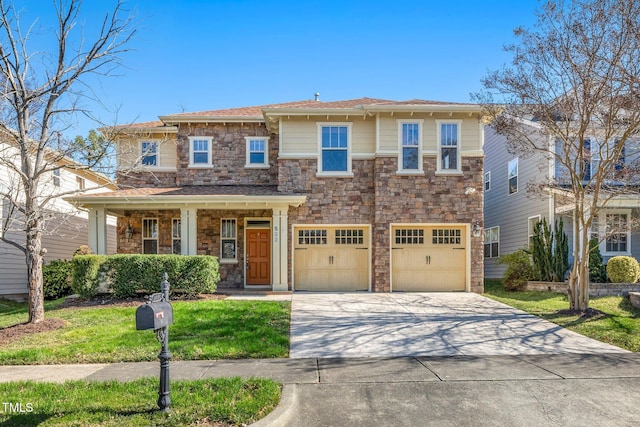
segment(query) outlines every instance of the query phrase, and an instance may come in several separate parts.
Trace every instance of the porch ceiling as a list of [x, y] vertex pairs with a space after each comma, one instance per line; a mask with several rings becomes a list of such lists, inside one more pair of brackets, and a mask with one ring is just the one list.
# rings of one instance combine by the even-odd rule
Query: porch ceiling
[[64, 199], [80, 208], [105, 208], [110, 214], [122, 215], [125, 210], [145, 210], [190, 208], [207, 209], [262, 209], [285, 208], [289, 206], [297, 207], [306, 201], [306, 196], [298, 194], [277, 192], [277, 186], [186, 186], [182, 187], [160, 188], [151, 187], [124, 189], [115, 191], [71, 196]]

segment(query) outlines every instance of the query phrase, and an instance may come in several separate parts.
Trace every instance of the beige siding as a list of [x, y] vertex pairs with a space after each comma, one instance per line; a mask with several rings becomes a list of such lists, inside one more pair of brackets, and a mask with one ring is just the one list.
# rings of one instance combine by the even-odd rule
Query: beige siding
[[142, 138], [128, 138], [119, 140], [117, 146], [117, 163], [120, 169], [135, 169], [140, 168], [139, 164], [141, 156], [141, 141], [154, 141], [158, 143], [159, 149], [159, 156], [157, 168], [166, 169], [171, 168], [175, 169], [177, 166], [177, 153], [176, 140], [175, 136], [167, 136], [159, 134], [155, 134], [148, 137]]
[[359, 117], [350, 117], [346, 119], [342, 116], [338, 118], [334, 116], [325, 117], [316, 117], [283, 119], [282, 123], [281, 140], [281, 154], [305, 154], [311, 156], [316, 156], [319, 150], [318, 131], [318, 125], [324, 123], [349, 123], [352, 125], [351, 132], [351, 149], [353, 154], [369, 154], [373, 155], [375, 152], [375, 138], [376, 126], [374, 118], [363, 119]]

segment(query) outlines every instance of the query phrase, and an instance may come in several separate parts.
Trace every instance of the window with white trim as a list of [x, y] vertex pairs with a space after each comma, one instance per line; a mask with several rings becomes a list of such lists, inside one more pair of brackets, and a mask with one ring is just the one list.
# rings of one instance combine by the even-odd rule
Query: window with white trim
[[141, 164], [144, 166], [158, 166], [158, 143], [155, 141], [141, 141], [140, 145], [141, 151]]
[[494, 226], [496, 227], [485, 228], [484, 233], [484, 258], [495, 258], [499, 257], [499, 226]]
[[268, 167], [269, 162], [268, 159], [268, 137], [245, 137], [246, 143], [246, 162], [245, 167]]
[[528, 218], [528, 242], [529, 248], [533, 248], [533, 238], [535, 234], [535, 230], [537, 225], [541, 220], [541, 215], [537, 215]]
[[518, 189], [518, 157], [508, 162], [508, 194], [512, 194], [517, 193]]
[[147, 218], [142, 220], [142, 226], [143, 254], [158, 254], [158, 218]]
[[223, 218], [221, 221], [221, 255], [220, 257], [221, 261], [237, 261], [237, 223], [236, 219]]
[[181, 254], [181, 219], [175, 217], [172, 221], [172, 254]]
[[61, 183], [61, 169], [54, 169], [53, 172], [53, 185], [56, 187], [60, 187]]
[[212, 164], [211, 156], [212, 148], [212, 137], [189, 137], [189, 167], [210, 167]]
[[318, 172], [325, 175], [350, 175], [352, 171], [351, 166], [351, 154], [350, 147], [351, 123], [324, 123], [318, 124], [319, 142], [319, 151]]
[[398, 172], [414, 172], [423, 170], [421, 153], [422, 147], [422, 121], [398, 120], [399, 145], [398, 168]]
[[491, 173], [492, 172], [488, 171], [484, 173], [484, 188], [485, 192], [489, 191], [491, 188]]
[[461, 121], [445, 121], [437, 120], [437, 126], [438, 156], [437, 171], [443, 173], [457, 173], [461, 172], [460, 157], [460, 141]]
[[631, 255], [631, 238], [630, 221], [631, 209], [625, 209], [613, 211], [602, 211], [592, 219], [590, 238], [594, 238], [600, 241], [600, 249], [603, 255]]
[[81, 177], [77, 176], [76, 177], [76, 186], [79, 191], [85, 190], [85, 179]]

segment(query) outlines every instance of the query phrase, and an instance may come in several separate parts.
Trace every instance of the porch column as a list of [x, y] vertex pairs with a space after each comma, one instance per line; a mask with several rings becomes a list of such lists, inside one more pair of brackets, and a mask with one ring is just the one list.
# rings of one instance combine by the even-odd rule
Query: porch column
[[181, 255], [197, 255], [197, 209], [193, 208], [181, 208]]
[[288, 291], [288, 207], [282, 208], [273, 208], [272, 219], [273, 228], [272, 243], [272, 257], [273, 291]]
[[91, 208], [89, 211], [89, 246], [92, 252], [96, 254], [107, 254], [107, 231], [106, 212], [105, 208]]

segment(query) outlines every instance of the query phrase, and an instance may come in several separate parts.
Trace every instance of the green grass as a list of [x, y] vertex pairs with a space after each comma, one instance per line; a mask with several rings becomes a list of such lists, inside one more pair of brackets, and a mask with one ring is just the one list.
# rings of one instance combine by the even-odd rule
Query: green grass
[[[290, 302], [205, 300], [207, 301], [178, 301], [173, 303], [174, 313], [174, 324], [170, 326], [169, 345], [174, 360], [261, 358], [288, 357], [289, 343]], [[46, 317], [62, 318], [66, 323], [66, 327], [51, 332], [31, 334], [3, 345], [0, 351], [0, 364], [110, 363], [124, 361], [150, 361], [156, 359], [160, 347], [152, 331], [136, 331], [135, 326], [135, 307], [59, 308], [60, 301], [47, 304]], [[0, 327], [27, 321], [26, 304], [0, 301]]]
[[[28, 425], [51, 426], [148, 426], [153, 425], [174, 426], [197, 425], [246, 425], [264, 417], [275, 408], [279, 401], [281, 392], [280, 385], [270, 380], [255, 379], [245, 380], [236, 377], [193, 381], [171, 381], [171, 406], [168, 412], [158, 411], [157, 404], [158, 380], [149, 378], [128, 382], [94, 382], [72, 381], [61, 384], [26, 382], [0, 383], [0, 394], [3, 402], [15, 404], [13, 411], [7, 406], [0, 404], [0, 424], [4, 426], [24, 426]], [[20, 407], [24, 412], [18, 412]]]
[[552, 292], [515, 292], [505, 291], [500, 282], [488, 279], [485, 283], [485, 296], [530, 313], [591, 338], [635, 352], [640, 351], [640, 310], [633, 307], [627, 298], [614, 296], [604, 297], [594, 297], [590, 299], [590, 307], [605, 313], [600, 317], [587, 318], [576, 315], [568, 316], [557, 312], [568, 309], [569, 305], [566, 295]]

